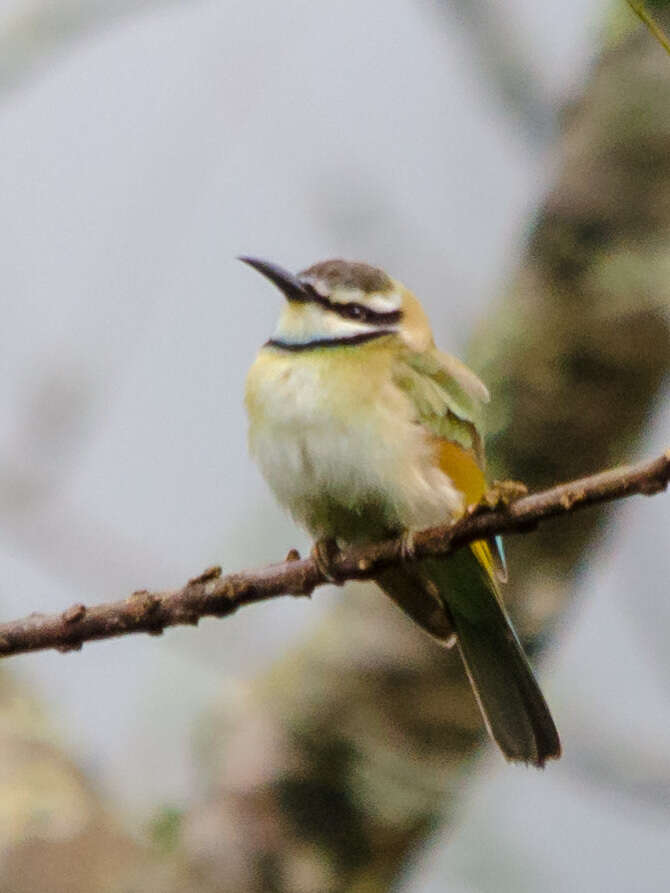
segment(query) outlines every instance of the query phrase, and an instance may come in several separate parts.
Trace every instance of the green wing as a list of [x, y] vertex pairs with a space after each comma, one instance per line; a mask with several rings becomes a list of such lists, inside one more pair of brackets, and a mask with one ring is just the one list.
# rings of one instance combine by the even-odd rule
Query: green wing
[[[408, 350], [401, 353], [396, 362], [394, 373], [396, 383], [409, 397], [415, 409], [417, 419], [442, 442], [437, 458], [444, 472], [450, 476], [459, 490], [464, 493], [467, 504], [474, 504], [480, 500], [486, 489], [484, 472], [485, 460], [481, 430], [482, 404], [488, 401], [488, 391], [472, 371], [452, 357], [433, 348], [419, 354]], [[486, 553], [479, 552], [491, 564], [496, 577], [502, 581], [506, 580], [506, 568], [501, 539], [491, 538]]]
[[478, 390], [473, 386], [468, 389], [464, 382], [459, 382], [445, 365], [445, 361], [455, 361], [433, 349], [420, 353], [405, 351], [399, 355], [394, 370], [395, 383], [408, 395], [416, 411], [417, 419], [437, 436], [458, 444], [465, 449], [472, 451], [482, 469], [484, 465], [483, 444], [481, 434], [481, 405], [487, 393], [484, 387], [471, 372], [472, 381], [478, 385]]
[[[501, 560], [495, 541], [477, 543], [445, 559], [425, 559], [414, 565], [390, 569], [379, 575], [378, 584], [417, 623], [446, 645], [455, 638], [487, 727], [508, 758], [543, 765], [545, 760], [560, 754], [560, 743], [551, 715], [505, 611], [495, 579]], [[436, 437], [436, 461], [470, 503], [478, 501], [485, 490], [483, 442], [480, 433], [480, 407], [487, 397], [486, 390], [471, 372], [454, 360], [433, 349], [420, 354], [408, 350], [399, 356], [394, 371], [395, 383], [409, 396], [418, 420]]]

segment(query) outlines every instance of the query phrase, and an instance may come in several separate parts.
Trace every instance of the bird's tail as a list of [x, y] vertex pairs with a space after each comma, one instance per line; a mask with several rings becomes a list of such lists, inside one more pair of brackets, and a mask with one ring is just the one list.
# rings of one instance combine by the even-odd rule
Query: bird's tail
[[423, 628], [444, 644], [450, 644], [454, 635], [468, 676], [488, 730], [508, 759], [543, 766], [546, 760], [559, 757], [561, 750], [559, 736], [547, 705], [504, 608], [490, 567], [484, 555], [479, 554], [481, 544], [475, 544], [474, 549], [462, 549], [445, 559], [437, 558], [424, 559], [413, 566], [389, 569], [376, 580], [383, 590]]

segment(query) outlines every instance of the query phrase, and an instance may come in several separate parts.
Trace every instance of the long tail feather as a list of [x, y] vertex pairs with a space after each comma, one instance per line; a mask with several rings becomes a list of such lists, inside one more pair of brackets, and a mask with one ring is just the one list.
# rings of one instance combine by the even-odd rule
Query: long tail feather
[[446, 559], [426, 559], [413, 568], [389, 571], [378, 580], [379, 585], [418, 623], [441, 642], [448, 643], [447, 629], [454, 632], [465, 667], [489, 732], [508, 759], [543, 766], [547, 759], [559, 757], [561, 750], [559, 736], [547, 705], [505, 610], [492, 578], [470, 549], [463, 549]]

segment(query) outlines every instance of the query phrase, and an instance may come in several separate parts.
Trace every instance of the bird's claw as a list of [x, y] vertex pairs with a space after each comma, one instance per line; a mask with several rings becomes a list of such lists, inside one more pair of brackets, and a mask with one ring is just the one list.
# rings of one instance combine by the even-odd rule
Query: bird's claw
[[313, 546], [311, 552], [311, 557], [315, 562], [319, 571], [326, 580], [331, 583], [337, 585], [342, 585], [342, 581], [335, 570], [334, 565], [334, 560], [339, 551], [335, 539], [324, 538], [316, 541]]
[[475, 514], [479, 511], [486, 510], [495, 510], [508, 507], [517, 500], [528, 494], [528, 488], [521, 482], [510, 480], [503, 481], [494, 481], [492, 485], [487, 489], [480, 502], [471, 507], [470, 512]]

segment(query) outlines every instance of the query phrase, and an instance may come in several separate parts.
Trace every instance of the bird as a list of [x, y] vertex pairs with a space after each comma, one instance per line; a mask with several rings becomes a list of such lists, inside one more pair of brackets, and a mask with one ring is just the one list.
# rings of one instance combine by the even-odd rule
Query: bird
[[400, 535], [407, 546], [407, 560], [380, 572], [374, 581], [416, 623], [440, 644], [458, 649], [487, 730], [507, 759], [542, 767], [547, 760], [560, 757], [561, 745], [555, 723], [503, 604], [500, 584], [507, 578], [500, 540], [480, 540], [447, 556], [411, 560], [412, 533], [457, 519], [487, 492], [482, 416], [489, 390], [465, 364], [436, 347], [427, 315], [414, 293], [381, 269], [363, 262], [335, 259], [319, 262], [296, 274], [266, 260], [242, 255], [241, 260], [276, 286], [285, 298], [274, 333], [260, 349], [248, 372], [245, 394], [250, 452], [279, 503], [314, 537], [313, 556], [328, 577], [332, 547], [373, 542]]

